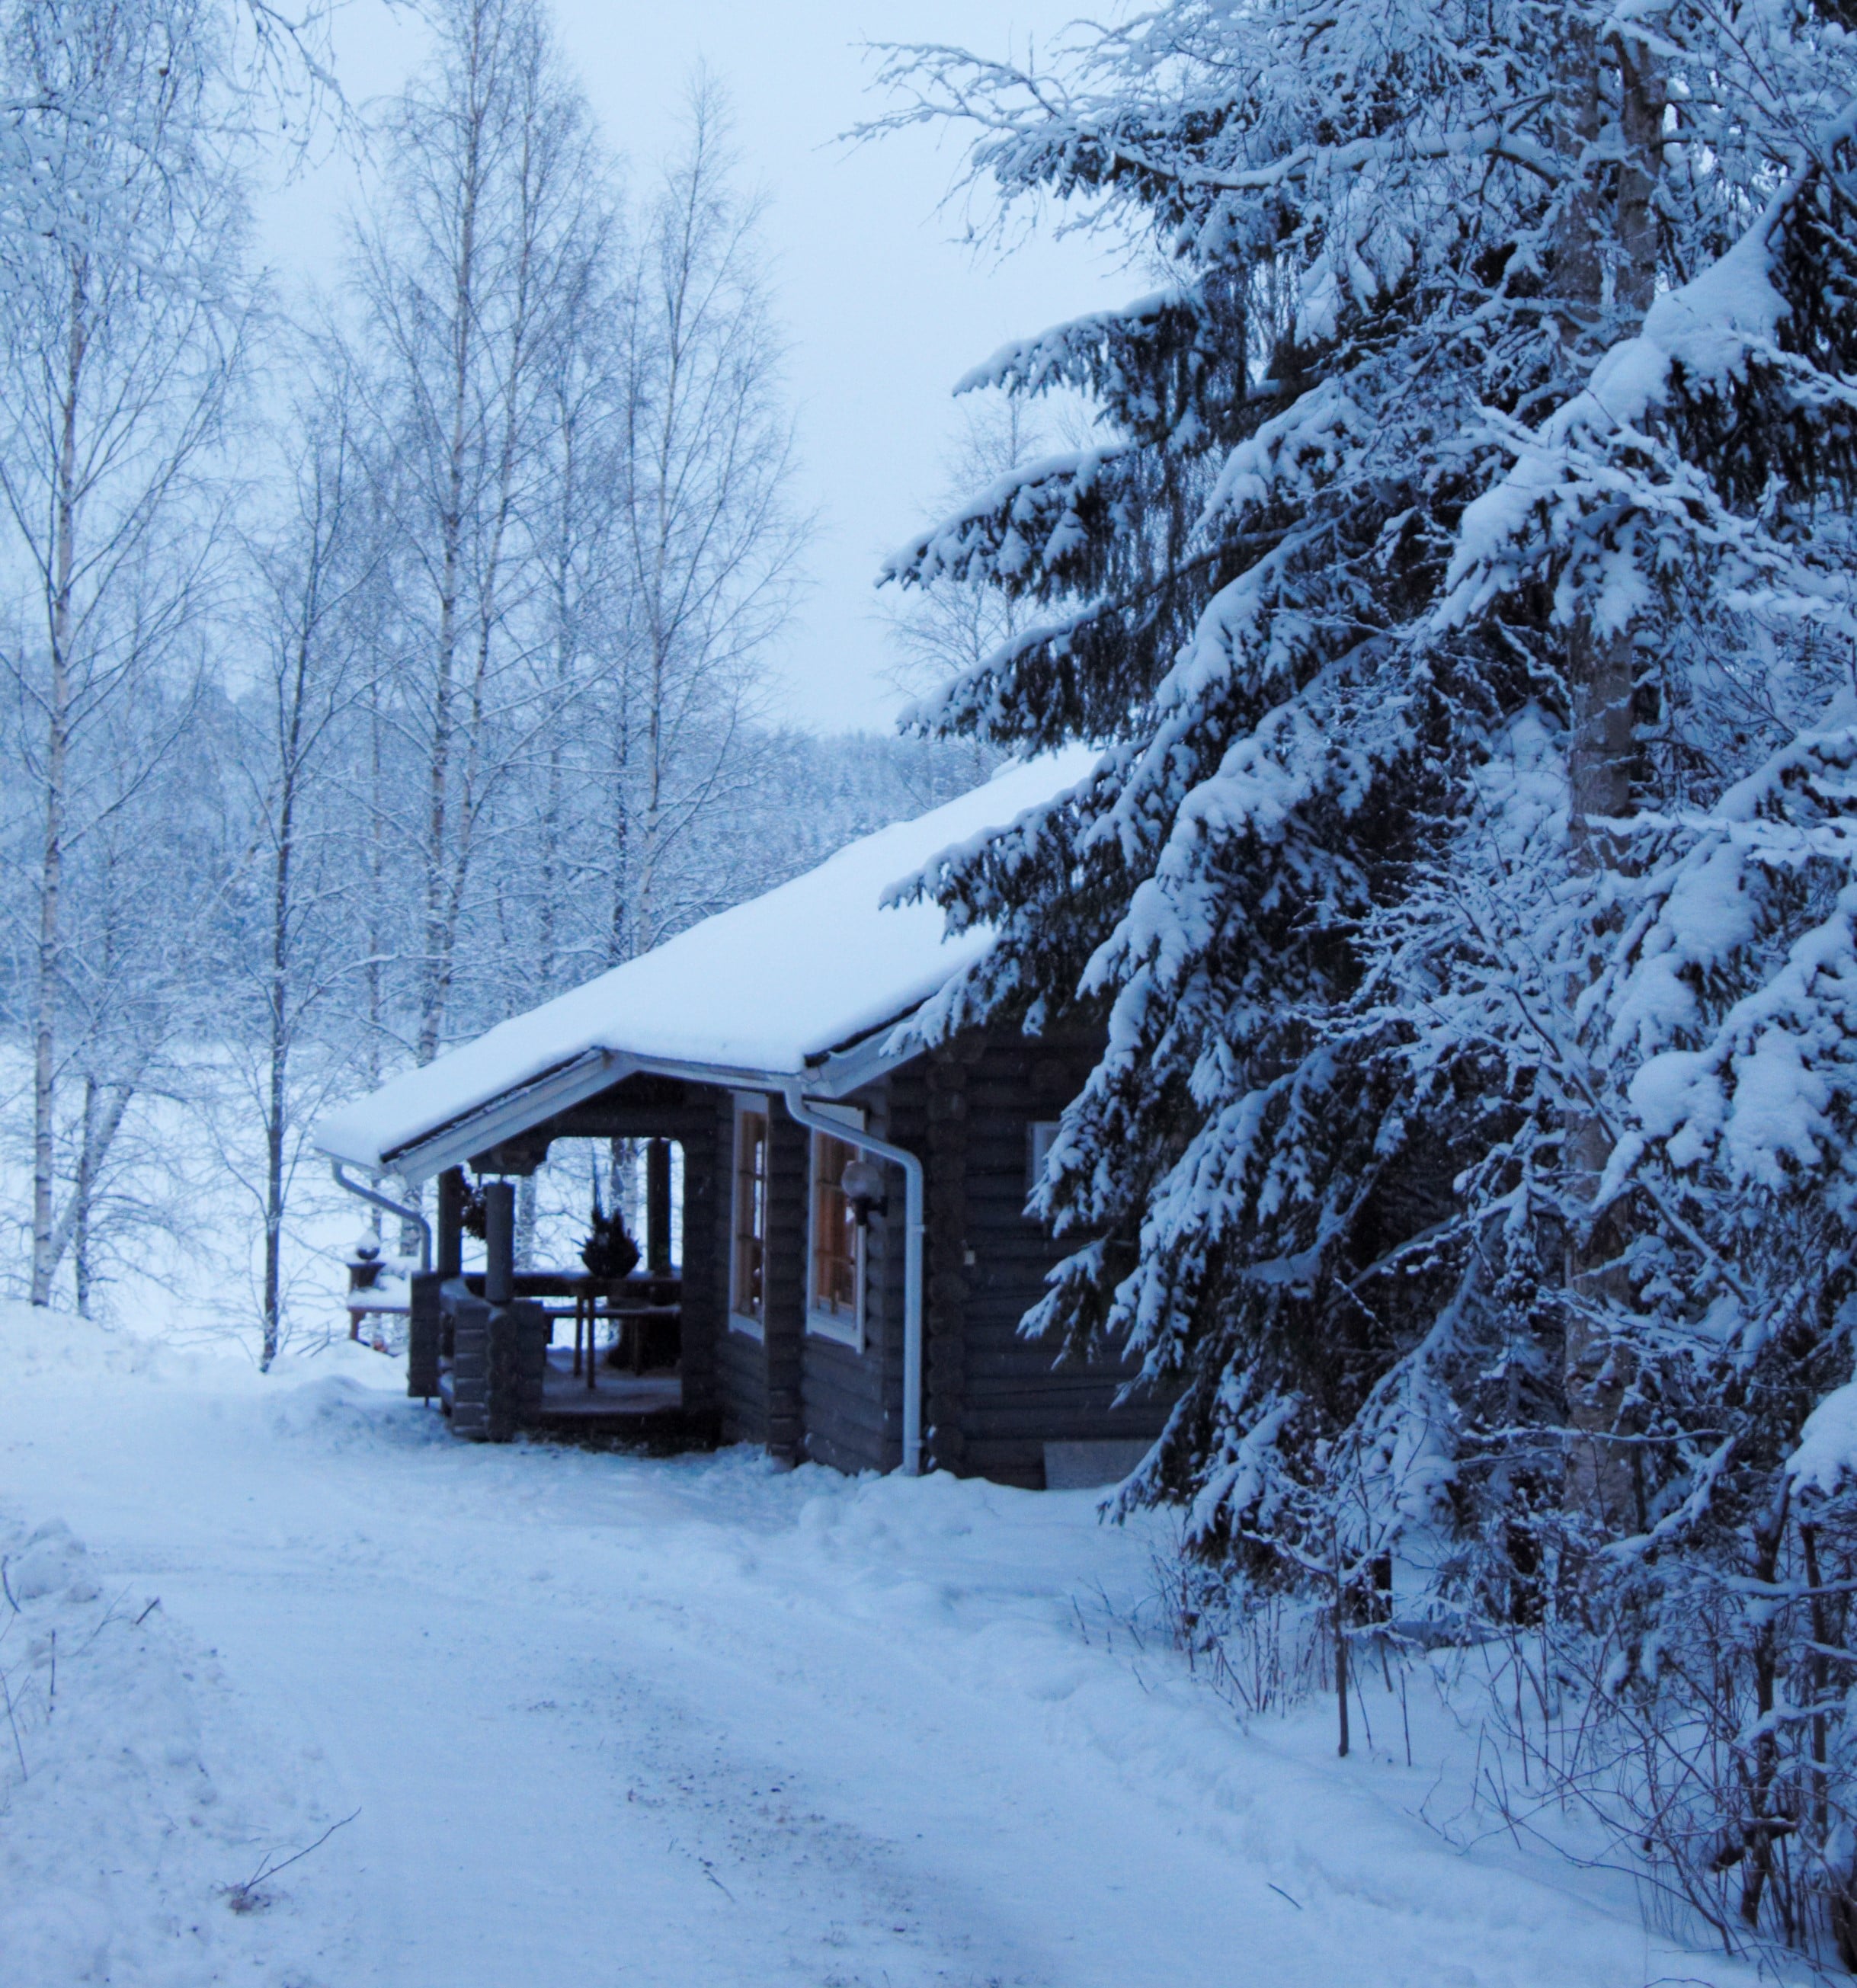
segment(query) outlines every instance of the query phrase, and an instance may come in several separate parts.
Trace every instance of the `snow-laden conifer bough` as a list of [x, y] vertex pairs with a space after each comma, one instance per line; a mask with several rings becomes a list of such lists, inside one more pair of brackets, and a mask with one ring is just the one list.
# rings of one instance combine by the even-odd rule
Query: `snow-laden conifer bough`
[[1857, 466], [1857, 44], [1838, 5], [1454, 0], [1167, 0], [1115, 28], [1079, 29], [1034, 73], [938, 47], [891, 51], [891, 125], [953, 120], [972, 132], [971, 171], [1009, 206], [1054, 194], [1080, 220], [1145, 236], [1175, 269], [1170, 287], [1004, 349], [964, 384], [1018, 395], [1074, 389], [1099, 411], [1101, 444], [1027, 468], [899, 552], [887, 570], [901, 585], [991, 584], [1020, 603], [1020, 633], [915, 712], [921, 726], [1017, 748], [1087, 738], [1104, 756], [1091, 782], [923, 885], [1000, 939], [925, 1024], [1101, 1013], [1109, 1046], [1064, 1122], [1043, 1205], [1077, 1244], [1030, 1327], [1077, 1344], [1107, 1335], [1184, 1389], [1169, 1437], [1128, 1499], [1186, 1501], [1206, 1625], [1282, 1588], [1329, 1598], [1340, 1635], [1361, 1646], [1505, 1641], [1533, 1694], [1542, 1765], [1679, 1915], [1731, 1947], [1791, 1946], [1857, 1967], [1851, 1594], [1857, 1575], [1857, 1486], [1825, 1466], [1818, 1405], [1851, 1378], [1857, 1274], [1857, 647], [1850, 527]]

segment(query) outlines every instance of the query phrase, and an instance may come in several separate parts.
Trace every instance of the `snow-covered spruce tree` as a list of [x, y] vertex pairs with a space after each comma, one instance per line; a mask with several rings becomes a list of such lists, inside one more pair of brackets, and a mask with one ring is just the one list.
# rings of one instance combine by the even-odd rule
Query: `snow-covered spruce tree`
[[1850, 1374], [1857, 1065], [1857, 664], [1849, 544], [1857, 365], [1857, 51], [1835, 5], [1662, 1], [1620, 12], [1572, 0], [1167, 0], [1039, 74], [932, 49], [893, 56], [904, 120], [970, 120], [974, 171], [1010, 201], [1053, 196], [1154, 240], [1175, 273], [1161, 292], [1007, 349], [967, 383], [1022, 396], [1062, 384], [1094, 397], [1102, 444], [1014, 472], [895, 559], [894, 578], [983, 577], [1030, 609], [1013, 640], [917, 709], [923, 726], [1024, 749], [1081, 737], [1102, 747], [1098, 773], [1064, 800], [923, 879], [957, 921], [994, 920], [1000, 943], [927, 1024], [1085, 1013], [1107, 1025], [1107, 1050], [1067, 1118], [1038, 1198], [1074, 1249], [1027, 1330], [1131, 1345], [1179, 1405], [1133, 1496], [1186, 1501], [1196, 1552], [1244, 1584], [1307, 1585], [1352, 1620], [1466, 1635], [1525, 1625], [1612, 1739], [1567, 1766], [1727, 1938], [1853, 1945], [1846, 1585], [1857, 1570], [1843, 1472], [1819, 1442], [1809, 1489], [1788, 1471], [1808, 1416]]

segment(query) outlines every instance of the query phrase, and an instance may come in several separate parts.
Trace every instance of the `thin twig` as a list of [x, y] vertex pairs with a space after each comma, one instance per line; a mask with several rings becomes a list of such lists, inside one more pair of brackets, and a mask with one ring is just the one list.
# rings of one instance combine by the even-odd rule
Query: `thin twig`
[[245, 1882], [227, 1888], [236, 1909], [242, 1905], [249, 1906], [259, 1887], [265, 1885], [285, 1869], [319, 1849], [336, 1831], [354, 1821], [361, 1811], [360, 1807], [331, 1824], [313, 1843], [273, 1866], [270, 1862], [270, 1853], [267, 1852], [257, 1871]]
[[84, 1640], [78, 1647], [78, 1655], [87, 1650], [112, 1621], [120, 1618], [115, 1611], [130, 1590], [127, 1584], [108, 1604], [103, 1614], [95, 1625]]
[[0, 1668], [0, 1694], [4, 1696], [5, 1708], [13, 1738], [20, 1767], [22, 1782], [30, 1778], [10, 1690], [10, 1683], [3, 1668]]

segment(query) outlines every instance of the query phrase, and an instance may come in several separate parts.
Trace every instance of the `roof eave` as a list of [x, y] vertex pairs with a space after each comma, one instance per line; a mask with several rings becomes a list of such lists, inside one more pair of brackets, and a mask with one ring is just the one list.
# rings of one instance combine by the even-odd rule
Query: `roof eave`
[[920, 1044], [899, 1051], [891, 1047], [898, 1029], [909, 1018], [908, 1012], [853, 1043], [840, 1046], [816, 1058], [810, 1058], [802, 1080], [807, 1094], [826, 1099], [838, 1098], [876, 1080], [923, 1053]]
[[621, 1081], [638, 1067], [633, 1060], [621, 1053], [597, 1049], [583, 1054], [527, 1082], [499, 1094], [484, 1104], [381, 1154], [380, 1167], [399, 1176], [408, 1186], [416, 1185]]
[[459, 1165], [636, 1074], [665, 1076], [733, 1090], [780, 1090], [797, 1080], [810, 1095], [834, 1099], [869, 1084], [921, 1053], [918, 1048], [895, 1053], [887, 1047], [896, 1024], [887, 1024], [861, 1040], [810, 1060], [802, 1070], [768, 1070], [604, 1050], [589, 1051], [381, 1155], [379, 1165], [413, 1187], [456, 1165]]

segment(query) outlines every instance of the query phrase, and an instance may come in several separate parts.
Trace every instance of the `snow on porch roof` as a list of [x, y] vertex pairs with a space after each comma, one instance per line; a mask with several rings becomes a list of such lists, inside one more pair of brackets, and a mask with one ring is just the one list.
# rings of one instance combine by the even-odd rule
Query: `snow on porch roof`
[[800, 1073], [820, 1057], [912, 1011], [986, 951], [985, 929], [947, 938], [943, 911], [932, 903], [884, 908], [885, 893], [945, 850], [1009, 823], [1086, 777], [1096, 759], [1087, 749], [1072, 749], [1004, 769], [983, 786], [915, 820], [895, 824], [849, 844], [814, 869], [756, 898], [714, 915], [653, 950], [400, 1077], [318, 1123], [313, 1141], [330, 1157], [374, 1169], [504, 1097], [596, 1051], [776, 1080]]

